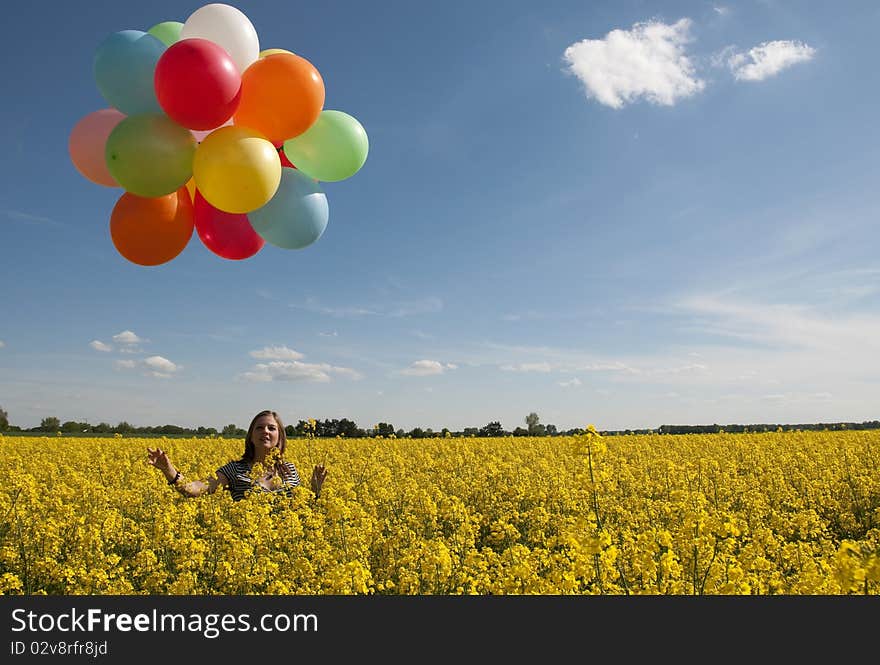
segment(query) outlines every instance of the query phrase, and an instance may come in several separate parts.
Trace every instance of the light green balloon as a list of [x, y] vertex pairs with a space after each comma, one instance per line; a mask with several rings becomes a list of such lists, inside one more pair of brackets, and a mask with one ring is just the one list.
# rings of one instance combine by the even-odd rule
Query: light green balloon
[[157, 38], [167, 46], [170, 46], [180, 40], [181, 31], [183, 27], [183, 23], [175, 21], [165, 21], [151, 27], [147, 32]]
[[174, 192], [185, 185], [192, 176], [192, 166], [197, 144], [195, 139], [189, 130], [175, 123], [163, 114], [148, 113], [129, 116], [118, 123], [107, 139], [105, 150], [105, 161], [110, 174], [126, 191], [147, 198], [163, 196]]
[[369, 147], [369, 141], [365, 130], [358, 120], [344, 112], [332, 110], [324, 110], [310, 128], [303, 133], [284, 142], [283, 149], [286, 156], [299, 170], [316, 180], [330, 182], [343, 180], [350, 177], [360, 170], [367, 158]]

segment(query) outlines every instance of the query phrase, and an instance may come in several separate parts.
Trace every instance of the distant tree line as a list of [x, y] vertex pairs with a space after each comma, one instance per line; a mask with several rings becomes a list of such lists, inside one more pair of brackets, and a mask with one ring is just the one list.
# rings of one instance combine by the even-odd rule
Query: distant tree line
[[[525, 427], [519, 426], [509, 431], [504, 429], [498, 421], [492, 421], [481, 427], [469, 427], [456, 431], [445, 428], [435, 432], [432, 428], [415, 427], [408, 431], [386, 422], [381, 422], [371, 428], [361, 428], [351, 419], [300, 420], [296, 425], [287, 425], [284, 430], [289, 437], [305, 437], [311, 435], [318, 438], [359, 438], [380, 436], [387, 438], [477, 437], [530, 436], [567, 436], [583, 434], [586, 428], [559, 430], [552, 424], [542, 424], [537, 413], [531, 412], [524, 419]], [[7, 412], [0, 407], [0, 432], [17, 433], [61, 433], [66, 435], [105, 434], [119, 434], [133, 436], [154, 436], [243, 438], [247, 431], [234, 424], [228, 424], [220, 428], [206, 427], [188, 428], [169, 424], [157, 426], [136, 427], [124, 421], [114, 425], [104, 422], [94, 425], [87, 422], [68, 421], [62, 422], [56, 417], [44, 417], [38, 427], [24, 428], [10, 424]], [[732, 433], [808, 430], [855, 430], [880, 429], [880, 421], [875, 420], [858, 423], [848, 422], [790, 424], [665, 425], [651, 429], [599, 430], [600, 434], [606, 436], [644, 434], [681, 434]]]
[[663, 425], [657, 429], [655, 433], [666, 434], [713, 433], [725, 432], [730, 433], [748, 433], [778, 431], [793, 431], [797, 430], [810, 431], [861, 430], [880, 429], [880, 420], [857, 422], [845, 422], [789, 424], [752, 424], [746, 425], [736, 424], [720, 425], [716, 424], [692, 426], [688, 425]]

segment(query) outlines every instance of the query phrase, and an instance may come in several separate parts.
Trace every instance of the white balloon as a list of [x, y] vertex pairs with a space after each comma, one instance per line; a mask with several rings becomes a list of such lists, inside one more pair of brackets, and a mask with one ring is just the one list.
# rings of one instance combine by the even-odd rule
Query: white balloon
[[258, 59], [260, 50], [257, 32], [247, 16], [235, 7], [220, 3], [211, 3], [194, 11], [185, 22], [181, 30], [180, 39], [197, 38], [207, 39], [223, 47], [229, 54], [241, 73], [252, 63]]

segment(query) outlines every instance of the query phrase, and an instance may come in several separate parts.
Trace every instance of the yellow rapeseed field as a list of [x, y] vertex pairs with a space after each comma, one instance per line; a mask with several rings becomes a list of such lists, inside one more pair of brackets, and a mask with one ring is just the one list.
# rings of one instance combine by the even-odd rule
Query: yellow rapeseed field
[[227, 491], [188, 500], [172, 490], [158, 471], [146, 464], [146, 446], [162, 445], [189, 478], [207, 477], [228, 460], [241, 456], [242, 440], [30, 437], [0, 436], [0, 594], [879, 594], [880, 586], [880, 431], [861, 431], [600, 437], [596, 434], [553, 438], [290, 439], [287, 456], [307, 479], [313, 464], [325, 461], [331, 473], [319, 500], [302, 487], [293, 499], [261, 493], [233, 503]]

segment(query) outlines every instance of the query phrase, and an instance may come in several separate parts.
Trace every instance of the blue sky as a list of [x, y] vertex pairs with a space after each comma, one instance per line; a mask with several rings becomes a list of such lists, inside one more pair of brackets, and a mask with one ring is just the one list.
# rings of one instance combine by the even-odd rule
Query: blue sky
[[880, 400], [880, 133], [876, 129], [880, 89], [875, 47], [880, 8], [876, 2], [743, 1], [739, 2], [427, 1], [236, 2], [257, 30], [261, 48], [284, 48], [307, 58], [322, 73], [326, 109], [342, 110], [360, 120], [371, 140], [368, 161], [351, 179], [324, 184], [330, 221], [318, 242], [297, 251], [268, 245], [246, 261], [224, 260], [205, 248], [196, 234], [178, 258], [150, 269], [126, 261], [110, 242], [109, 215], [123, 190], [94, 184], [77, 173], [67, 152], [67, 137], [81, 117], [106, 106], [91, 72], [95, 49], [110, 33], [185, 19], [205, 3], [59, 1], [11, 5], [1, 53], [5, 64], [0, 197], [0, 403], [14, 425], [33, 427], [46, 417], [139, 425], [244, 426], [262, 408], [276, 409], [286, 421], [348, 417], [364, 427], [387, 421], [402, 429], [482, 426], [495, 419], [511, 430], [531, 411], [563, 430], [592, 423], [604, 430], [672, 424], [859, 421], [877, 419]]

